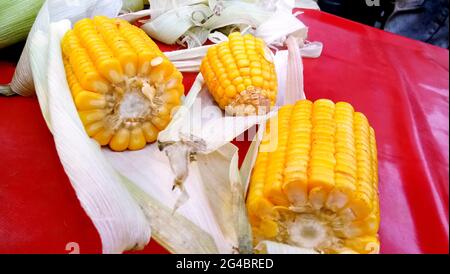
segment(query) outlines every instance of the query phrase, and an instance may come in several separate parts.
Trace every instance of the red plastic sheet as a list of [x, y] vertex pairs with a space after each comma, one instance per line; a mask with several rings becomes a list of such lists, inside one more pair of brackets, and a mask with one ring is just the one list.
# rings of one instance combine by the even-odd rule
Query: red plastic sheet
[[[305, 89], [308, 99], [328, 98], [333, 100], [350, 102], [357, 110], [366, 114], [376, 131], [378, 145], [381, 207], [381, 224], [380, 233], [382, 253], [447, 253], [449, 246], [449, 216], [448, 212], [449, 190], [449, 54], [446, 50], [404, 38], [316, 11], [307, 11], [298, 17], [310, 28], [309, 39], [324, 42], [324, 50], [321, 58], [304, 60]], [[41, 116], [36, 98], [0, 98], [0, 201], [0, 253], [66, 253], [66, 243], [77, 242], [82, 253], [101, 252], [101, 244], [95, 228], [82, 209], [58, 159], [51, 136]], [[13, 72], [14, 64], [0, 62], [0, 82], [8, 82]], [[167, 253], [154, 240], [141, 253]], [[244, 158], [249, 142], [235, 142], [240, 148], [240, 160]], [[194, 74], [185, 74], [184, 82], [188, 90], [194, 79]]]

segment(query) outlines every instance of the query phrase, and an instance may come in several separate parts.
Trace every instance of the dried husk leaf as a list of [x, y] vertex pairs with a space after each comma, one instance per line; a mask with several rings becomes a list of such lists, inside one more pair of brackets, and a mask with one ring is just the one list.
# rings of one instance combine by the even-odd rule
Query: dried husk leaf
[[150, 221], [154, 238], [167, 249], [175, 253], [231, 253], [237, 250], [250, 252], [251, 248], [251, 239], [250, 230], [243, 204], [243, 194], [237, 164], [237, 147], [231, 144], [227, 144], [208, 155], [198, 155], [195, 161], [190, 164], [190, 172], [186, 179], [185, 190], [190, 198], [175, 211], [173, 210], [180, 193], [172, 190], [173, 174], [167, 156], [158, 149], [156, 145], [151, 145], [140, 151], [114, 152], [103, 148], [103, 153], [111, 164], [126, 180], [127, 185]]
[[154, 16], [155, 18], [173, 9], [185, 6], [194, 6], [192, 5], [202, 4], [206, 5], [208, 2], [208, 0], [169, 0], [171, 1], [165, 0], [151, 0], [150, 3], [150, 9], [155, 11]]
[[193, 17], [196, 13], [203, 18], [208, 18], [212, 13], [208, 6], [201, 4], [197, 5], [189, 6], [184, 6], [170, 10], [163, 15], [155, 18], [142, 25], [141, 28], [152, 37], [167, 44], [175, 44], [177, 40], [196, 24]]
[[189, 219], [174, 211], [163, 203], [160, 202], [149, 195], [125, 177], [124, 176], [123, 180], [128, 189], [142, 209], [150, 223], [153, 233], [152, 237], [161, 245], [166, 249], [172, 253], [189, 254], [201, 254], [218, 253], [218, 250], [214, 243], [214, 239], [206, 232], [190, 221]]

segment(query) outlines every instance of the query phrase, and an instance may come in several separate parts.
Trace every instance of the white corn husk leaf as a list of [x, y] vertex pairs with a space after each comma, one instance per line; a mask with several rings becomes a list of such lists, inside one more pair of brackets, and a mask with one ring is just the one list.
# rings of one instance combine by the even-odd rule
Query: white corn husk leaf
[[13, 78], [10, 85], [12, 91], [23, 96], [29, 96], [34, 94], [35, 92], [31, 71], [29, 57], [30, 39], [38, 30], [48, 34], [50, 23], [59, 21], [65, 19], [69, 19], [73, 23], [85, 17], [91, 17], [95, 15], [103, 15], [113, 17], [118, 14], [122, 6], [122, 0], [47, 0], [43, 5], [38, 14], [31, 30], [15, 71]]
[[[199, 72], [201, 63], [203, 59], [206, 54], [209, 47], [214, 45], [205, 45], [200, 47], [164, 52], [164, 53], [169, 59], [180, 71], [185, 72]], [[300, 49], [301, 56], [307, 58], [316, 58], [320, 57], [323, 47], [322, 42], [304, 42]], [[216, 40], [218, 42], [225, 40]]]
[[[214, 45], [206, 45], [184, 49], [167, 52], [164, 53], [169, 59], [180, 71], [185, 72], [199, 72], [200, 65], [209, 48]], [[228, 37], [221, 33], [217, 31], [213, 32], [214, 33], [209, 33], [208, 38], [211, 41], [216, 44], [228, 40]]]
[[144, 9], [146, 10], [142, 10], [134, 12], [127, 13], [123, 13], [118, 16], [117, 17], [122, 19], [133, 23], [134, 22], [139, 19], [144, 17], [151, 16], [154, 12], [154, 10], [148, 9]]
[[273, 46], [283, 46], [287, 36], [292, 36], [298, 39], [298, 41], [302, 41], [306, 40], [308, 28], [296, 17], [292, 15], [291, 10], [278, 9], [269, 19], [265, 21], [256, 28], [254, 35], [264, 40], [268, 45]]
[[194, 26], [186, 32], [184, 34], [183, 38], [177, 42], [181, 45], [187, 45], [187, 48], [194, 48], [202, 46], [207, 40], [209, 35], [209, 31], [202, 27], [200, 27]]
[[[300, 39], [306, 40], [307, 30], [306, 26], [302, 23], [291, 13], [296, 4], [294, 0], [274, 0], [254, 1], [235, 0], [185, 1], [177, 0], [171, 1], [151, 1], [150, 9], [127, 14], [121, 16], [124, 20], [135, 21], [141, 16], [151, 15], [149, 20], [140, 27], [152, 37], [167, 44], [181, 43], [187, 38], [195, 43], [187, 43], [188, 48], [200, 46], [198, 42], [204, 41], [205, 34], [223, 27], [230, 26], [241, 31], [245, 29], [259, 37], [263, 38], [270, 47], [282, 46], [287, 36], [292, 35]], [[196, 31], [192, 32], [192, 27], [196, 27]]]
[[181, 7], [186, 6], [191, 6], [199, 4], [203, 4], [205, 5], [209, 2], [206, 0], [151, 0], [150, 3], [150, 9], [154, 11], [153, 15], [155, 18], [167, 12], [168, 11]]
[[158, 40], [167, 44], [173, 44], [191, 28], [196, 25], [195, 16], [196, 14], [202, 18], [206, 18], [212, 14], [212, 12], [207, 5], [199, 4], [198, 5], [188, 6], [184, 6], [170, 10], [163, 15], [155, 18], [153, 17], [146, 23], [141, 26], [142, 29], [153, 38]]
[[320, 10], [320, 8], [317, 2], [317, 0], [295, 0], [295, 6], [299, 8], [309, 9]]
[[[253, 31], [251, 31], [254, 35], [263, 39], [270, 48], [276, 48], [284, 46], [286, 41], [287, 37], [295, 37], [300, 47], [300, 52], [303, 57], [314, 58], [318, 58], [321, 54], [324, 45], [320, 42], [310, 42], [306, 41], [307, 37], [308, 28], [286, 8], [278, 7], [276, 11], [267, 21], [262, 23]], [[174, 64], [178, 68], [182, 71], [191, 72], [198, 72], [203, 58], [206, 54], [210, 45], [193, 48], [183, 49], [165, 53]], [[220, 33], [217, 31], [210, 34], [208, 39], [214, 43], [219, 43], [228, 39], [225, 35], [219, 36]]]
[[176, 112], [169, 125], [165, 130], [161, 131], [158, 137], [158, 142], [164, 145], [174, 142], [186, 142], [199, 143], [199, 147], [194, 150], [197, 152], [206, 154], [214, 151], [233, 140], [236, 137], [255, 125], [265, 122], [274, 112], [271, 112], [265, 115], [237, 116], [228, 116], [219, 108], [205, 85], [202, 75], [199, 73], [197, 77], [185, 99], [184, 107]]
[[119, 174], [108, 164], [98, 145], [88, 137], [79, 118], [71, 97], [64, 70], [61, 53], [60, 42], [61, 38], [70, 27], [70, 21], [65, 20], [50, 24], [47, 32], [39, 30], [32, 35], [30, 42], [30, 58], [33, 77], [36, 84], [37, 94], [44, 117], [52, 132], [59, 157], [82, 206], [98, 231], [102, 242], [102, 252], [107, 253], [119, 253], [127, 249], [144, 247], [150, 239], [150, 227], [143, 213], [133, 198], [121, 182]]
[[[151, 36], [159, 40], [170, 44], [178, 41], [182, 43], [187, 42], [188, 49], [183, 49], [164, 53], [181, 72], [198, 72], [202, 60], [211, 45], [201, 47], [200, 43], [205, 40], [206, 33], [213, 29], [228, 25], [243, 25], [255, 28], [246, 30], [263, 39], [269, 47], [274, 48], [283, 46], [288, 36], [296, 37], [301, 49], [301, 55], [305, 57], [318, 58], [321, 54], [323, 46], [321, 42], [306, 42], [308, 28], [290, 12], [295, 5], [293, 0], [271, 1], [247, 1], [237, 0], [221, 1], [211, 0], [206, 3], [210, 6], [205, 9], [206, 1], [152, 1], [153, 5], [147, 12], [153, 18], [141, 27]], [[214, 43], [224, 42], [228, 37], [216, 31], [209, 34], [208, 39]], [[196, 12], [202, 17], [212, 16], [204, 23], [198, 25], [199, 20], [192, 19]], [[182, 18], [181, 23], [173, 23], [176, 17]], [[139, 16], [135, 17], [132, 13], [123, 16], [128, 16], [134, 20]], [[188, 27], [195, 28], [197, 33], [190, 31]], [[134, 14], [144, 14], [145, 10]], [[163, 12], [155, 14], [158, 10]], [[176, 12], [180, 10], [184, 12]]]
[[211, 30], [227, 26], [233, 25], [237, 25], [241, 24], [248, 25], [254, 27], [258, 26], [270, 18], [273, 12], [253, 3], [248, 3], [241, 1], [221, 1], [220, 9], [216, 7], [211, 9], [216, 12], [205, 22], [201, 26], [207, 29]]
[[172, 184], [174, 176], [169, 164], [168, 157], [153, 144], [140, 151], [116, 153], [104, 148], [104, 153], [110, 162], [127, 180], [133, 194], [144, 211], [151, 219], [153, 236], [162, 246], [175, 253], [233, 253], [237, 248], [242, 252], [247, 253], [251, 251], [251, 239], [250, 228], [245, 213], [243, 190], [238, 171], [238, 161], [237, 147], [231, 144], [227, 144], [210, 154], [206, 155], [198, 155], [196, 160], [191, 165], [189, 175], [186, 179], [185, 190], [191, 198], [174, 211], [179, 195], [177, 191], [172, 191]]
[[256, 253], [263, 254], [319, 254], [318, 252], [312, 249], [310, 249], [294, 246], [289, 245], [277, 242], [269, 241], [262, 241], [258, 243], [258, 244], [255, 248]]
[[205, 45], [207, 46], [195, 47], [197, 48], [184, 49], [167, 52], [164, 53], [179, 71], [183, 72], [199, 72], [200, 64], [206, 53], [208, 48], [213, 45]]

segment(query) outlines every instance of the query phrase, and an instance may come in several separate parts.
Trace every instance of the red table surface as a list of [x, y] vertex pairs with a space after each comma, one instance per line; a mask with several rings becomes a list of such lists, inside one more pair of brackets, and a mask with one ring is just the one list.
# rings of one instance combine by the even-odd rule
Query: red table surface
[[[309, 10], [298, 17], [310, 27], [309, 40], [324, 42], [324, 51], [319, 59], [304, 59], [305, 88], [308, 99], [328, 98], [333, 100], [350, 102], [357, 110], [366, 114], [377, 135], [379, 162], [381, 215], [380, 237], [382, 253], [447, 253], [449, 246], [449, 217], [448, 212], [449, 184], [449, 124], [449, 55], [447, 50], [442, 49], [394, 35], [321, 12]], [[18, 96], [9, 98], [0, 97], [0, 253], [67, 253], [65, 247], [68, 242], [78, 242], [81, 253], [101, 253], [100, 239], [92, 223], [81, 207], [58, 158], [52, 138], [43, 120], [36, 98], [26, 98]], [[12, 75], [15, 64], [0, 62], [0, 82], [7, 83]], [[168, 253], [152, 239], [148, 246], [137, 253]], [[235, 142], [240, 148], [240, 161], [244, 158], [249, 142]], [[188, 90], [194, 79], [195, 74], [185, 74], [184, 82]]]

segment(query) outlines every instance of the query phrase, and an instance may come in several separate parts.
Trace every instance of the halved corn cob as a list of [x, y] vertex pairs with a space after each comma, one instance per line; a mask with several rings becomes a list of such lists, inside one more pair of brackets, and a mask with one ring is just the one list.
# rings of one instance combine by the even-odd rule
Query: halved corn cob
[[229, 114], [234, 115], [244, 115], [262, 113], [266, 112], [276, 103], [277, 87], [277, 80], [271, 52], [260, 38], [256, 38], [249, 34], [243, 36], [238, 32], [233, 32], [228, 36], [229, 40], [209, 48], [206, 56], [203, 60], [200, 69], [210, 92], [219, 106]]
[[342, 102], [334, 104], [331, 100], [322, 99], [316, 101], [300, 100], [294, 105], [288, 105], [281, 108], [277, 116], [268, 122], [253, 171], [246, 203], [255, 238], [255, 244], [264, 239], [274, 240], [317, 250], [328, 253], [353, 252], [363, 253], [376, 252], [380, 246], [377, 235], [379, 220], [377, 153], [374, 130], [370, 126], [367, 119], [362, 113], [356, 112], [350, 104]]
[[170, 120], [173, 108], [181, 104], [180, 98], [183, 94], [182, 76], [159, 49], [155, 43], [140, 29], [121, 19], [112, 19], [102, 16], [97, 16], [92, 19], [82, 19], [75, 24], [73, 29], [68, 31], [63, 38], [61, 43], [67, 80], [73, 96], [75, 104], [88, 135], [94, 138], [102, 146], [109, 145], [111, 149], [117, 151], [142, 149], [147, 143], [155, 141], [159, 132], [165, 128]]

